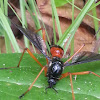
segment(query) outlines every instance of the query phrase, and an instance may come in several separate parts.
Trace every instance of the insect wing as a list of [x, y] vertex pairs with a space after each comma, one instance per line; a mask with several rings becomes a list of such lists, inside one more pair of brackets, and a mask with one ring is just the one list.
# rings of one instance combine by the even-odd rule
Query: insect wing
[[92, 62], [92, 61], [96, 61], [100, 60], [100, 54], [98, 54], [91, 52], [83, 51], [85, 52], [81, 52], [79, 53], [75, 56], [73, 58], [71, 63], [66, 63], [65, 62], [64, 67], [74, 65], [85, 63]]
[[17, 28], [18, 29], [22, 32], [20, 33], [23, 33], [30, 41], [31, 42], [32, 42], [39, 51], [49, 60], [51, 60], [49, 56], [46, 55], [46, 47], [45, 43], [41, 37], [41, 36], [36, 33], [33, 32], [27, 29], [23, 28], [19, 25], [16, 25], [16, 24], [12, 22]]

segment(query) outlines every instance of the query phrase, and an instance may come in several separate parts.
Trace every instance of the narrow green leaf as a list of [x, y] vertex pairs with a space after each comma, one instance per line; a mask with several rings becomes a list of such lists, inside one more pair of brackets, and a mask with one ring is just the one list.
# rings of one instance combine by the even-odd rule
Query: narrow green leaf
[[3, 34], [5, 31], [1, 24], [2, 24], [0, 20], [0, 36], [4, 36], [4, 34]]
[[[20, 8], [21, 12], [22, 24], [25, 29], [27, 26], [26, 16], [25, 3], [24, 4], [25, 0], [20, 0]], [[24, 35], [24, 39], [25, 47], [29, 48], [29, 41]]]
[[[5, 37], [4, 35], [5, 39], [6, 51], [6, 53], [11, 53], [12, 52], [11, 47], [11, 43], [9, 38], [6, 32], [4, 32]], [[8, 0], [4, 0], [4, 13], [7, 17], [8, 15]]]
[[4, 5], [3, 1], [5, 0], [0, 0], [0, 6], [2, 10], [3, 14], [4, 12]]
[[[73, 38], [71, 42], [71, 53], [69, 54], [73, 55], [74, 53], [74, 35]], [[72, 8], [72, 24], [74, 21], [74, 0], [72, 0], [72, 5], [73, 3]]]
[[8, 15], [8, 0], [4, 0], [4, 12], [7, 17]]
[[[98, 20], [94, 19], [94, 22], [95, 32], [97, 32], [99, 28], [99, 24]], [[93, 16], [97, 17], [96, 9], [95, 6], [92, 10]], [[98, 33], [96, 36], [97, 39], [99, 39], [100, 34]], [[95, 4], [94, 3], [94, 5], [95, 5]]]
[[56, 35], [55, 22], [55, 18], [53, 8], [52, 9], [52, 14], [53, 26], [53, 31], [54, 37], [54, 41], [53, 41], [55, 45], [57, 42]]
[[20, 52], [20, 50], [15, 38], [12, 31], [8, 22], [1, 9], [0, 7], [0, 17], [2, 24], [3, 27], [7, 33], [8, 36], [12, 44], [15, 51], [16, 52]]
[[56, 8], [54, 0], [51, 0], [51, 3], [52, 9], [54, 13], [55, 18], [57, 27], [59, 38], [61, 38], [62, 34], [62, 33], [60, 25], [59, 19]]
[[7, 53], [12, 53], [10, 40], [6, 32], [2, 33], [4, 34], [5, 40], [6, 52]]

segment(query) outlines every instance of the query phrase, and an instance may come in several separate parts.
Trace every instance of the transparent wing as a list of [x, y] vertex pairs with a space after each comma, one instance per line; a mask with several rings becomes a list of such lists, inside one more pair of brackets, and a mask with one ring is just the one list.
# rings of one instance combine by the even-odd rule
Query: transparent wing
[[98, 54], [91, 52], [83, 51], [85, 52], [81, 52], [79, 53], [74, 57], [73, 58], [71, 63], [66, 63], [65, 62], [64, 67], [74, 65], [85, 63], [92, 62], [92, 61], [96, 61], [100, 60], [100, 54]]
[[46, 46], [44, 41], [41, 37], [41, 36], [36, 33], [33, 32], [27, 29], [23, 28], [19, 25], [16, 25], [16, 24], [12, 22], [16, 27], [16, 28], [20, 30], [22, 34], [24, 34], [30, 41], [31, 42], [32, 42], [37, 49], [49, 60], [51, 60], [49, 56], [46, 55]]

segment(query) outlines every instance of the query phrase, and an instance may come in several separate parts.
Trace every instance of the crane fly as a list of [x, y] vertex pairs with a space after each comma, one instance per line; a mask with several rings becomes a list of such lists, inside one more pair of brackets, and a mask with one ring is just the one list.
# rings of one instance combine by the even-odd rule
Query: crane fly
[[[46, 57], [47, 61], [47, 66], [43, 66], [32, 53], [28, 48], [26, 48], [24, 49], [21, 57], [20, 58], [19, 62], [17, 66], [18, 69], [20, 65], [20, 63], [21, 61], [26, 50], [32, 58], [40, 65], [41, 69], [41, 70], [28, 89], [23, 94], [18, 97], [21, 98], [27, 93], [27, 92], [31, 90], [32, 87], [36, 81], [43, 71], [45, 72], [45, 76], [47, 77], [48, 81], [47, 80], [48, 84], [48, 85], [45, 90], [47, 91], [48, 88], [52, 88], [53, 89], [57, 92], [57, 91], [54, 87], [58, 81], [68, 76], [70, 76], [70, 80], [72, 92], [72, 99], [75, 100], [74, 92], [73, 88], [72, 79], [72, 75], [79, 75], [90, 74], [90, 73], [98, 77], [100, 77], [100, 75], [98, 75], [95, 73], [90, 71], [76, 72], [75, 73], [67, 72], [62, 74], [63, 71], [65, 67], [73, 65], [85, 63], [95, 61], [100, 60], [100, 54], [98, 54], [90, 52], [80, 52], [81, 50], [84, 46], [84, 44], [80, 47], [78, 51], [73, 55], [65, 62], [64, 62], [60, 59], [63, 57], [64, 51], [62, 47], [58, 45], [51, 45], [50, 48], [50, 54], [52, 54], [48, 56], [46, 52], [47, 48], [45, 42], [45, 38], [41, 38], [41, 36], [36, 33], [29, 30], [21, 27], [20, 25], [15, 25], [17, 24], [13, 23], [16, 27], [17, 29], [21, 31], [21, 33], [25, 35], [42, 54]], [[17, 68], [15, 67], [10, 67], [6, 68], [0, 68], [1, 69]], [[43, 30], [43, 34], [45, 34], [45, 30]], [[69, 61], [72, 60], [72, 61], [70, 64]]]

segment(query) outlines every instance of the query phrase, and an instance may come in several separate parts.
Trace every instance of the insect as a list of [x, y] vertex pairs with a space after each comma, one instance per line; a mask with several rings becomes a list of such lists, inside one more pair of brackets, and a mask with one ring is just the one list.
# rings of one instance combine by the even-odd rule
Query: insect
[[[43, 71], [45, 72], [45, 76], [47, 76], [48, 80], [48, 87], [45, 89], [51, 88], [55, 90], [57, 92], [55, 88], [54, 87], [58, 81], [68, 76], [70, 76], [70, 80], [72, 92], [72, 99], [75, 100], [75, 98], [73, 88], [72, 79], [72, 75], [79, 75], [90, 74], [90, 73], [98, 77], [100, 77], [100, 76], [93, 72], [89, 71], [79, 72], [73, 73], [67, 72], [63, 74], [62, 73], [65, 67], [73, 65], [85, 63], [95, 61], [100, 60], [100, 54], [96, 54], [91, 52], [82, 52], [82, 53], [80, 52], [81, 50], [84, 46], [84, 44], [82, 45], [78, 51], [65, 62], [61, 61], [61, 59], [63, 56], [64, 52], [63, 48], [57, 45], [51, 45], [50, 47], [50, 51], [51, 55], [49, 57], [46, 53], [46, 49], [47, 49], [44, 40], [45, 42], [45, 40], [41, 38], [41, 36], [36, 33], [33, 32], [27, 29], [22, 28], [20, 25], [17, 25], [13, 23], [21, 32], [22, 33], [31, 41], [34, 45], [46, 58], [48, 60], [47, 65], [48, 66], [43, 66], [31, 52], [28, 48], [25, 48], [23, 52], [17, 67], [19, 67], [20, 63], [25, 52], [26, 50], [32, 58], [40, 65], [42, 69], [41, 70], [33, 82], [30, 86], [27, 91], [26, 91], [18, 98], [22, 98], [27, 92], [31, 90], [32, 87], [40, 75]], [[7, 68], [0, 68], [1, 69], [5, 69], [14, 68], [16, 67], [11, 67]], [[72, 59], [73, 58], [72, 64], [68, 62]], [[45, 32], [44, 30], [43, 33]]]

